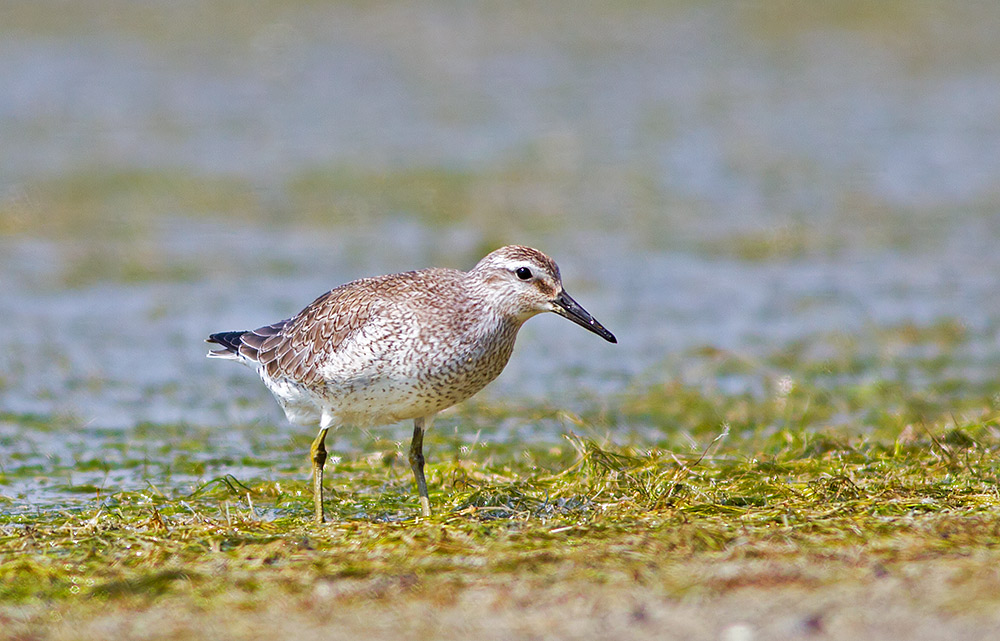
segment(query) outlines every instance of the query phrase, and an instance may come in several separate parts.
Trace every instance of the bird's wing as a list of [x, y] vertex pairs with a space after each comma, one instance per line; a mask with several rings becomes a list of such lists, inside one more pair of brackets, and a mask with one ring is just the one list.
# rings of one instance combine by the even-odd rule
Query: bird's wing
[[292, 318], [247, 332], [241, 338], [240, 355], [260, 364], [270, 378], [286, 378], [305, 385], [319, 383], [322, 361], [335, 351], [352, 335], [363, 327], [371, 317], [372, 309], [370, 304], [365, 304], [363, 293], [355, 289], [337, 288], [321, 296]]

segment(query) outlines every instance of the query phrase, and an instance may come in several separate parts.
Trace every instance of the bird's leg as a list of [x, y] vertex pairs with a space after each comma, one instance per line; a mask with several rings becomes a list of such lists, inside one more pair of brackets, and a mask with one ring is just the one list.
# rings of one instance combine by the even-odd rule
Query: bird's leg
[[321, 428], [318, 434], [312, 443], [311, 448], [312, 473], [313, 481], [313, 490], [315, 513], [315, 521], [318, 523], [324, 523], [323, 494], [323, 470], [327, 457], [327, 452], [325, 446], [325, 439], [329, 428]]
[[426, 517], [431, 515], [429, 499], [424, 472], [424, 457], [422, 452], [422, 448], [425, 420], [424, 418], [418, 418], [414, 420], [414, 431], [408, 458], [417, 486], [421, 508], [422, 515]]

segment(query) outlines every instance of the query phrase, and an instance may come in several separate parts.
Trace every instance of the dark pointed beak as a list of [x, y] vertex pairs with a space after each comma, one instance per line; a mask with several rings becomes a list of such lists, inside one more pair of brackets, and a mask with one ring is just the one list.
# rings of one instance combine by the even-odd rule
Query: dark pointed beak
[[555, 304], [553, 311], [558, 314], [591, 331], [612, 343], [617, 343], [616, 337], [595, 319], [571, 297], [565, 291], [561, 291], [552, 302]]

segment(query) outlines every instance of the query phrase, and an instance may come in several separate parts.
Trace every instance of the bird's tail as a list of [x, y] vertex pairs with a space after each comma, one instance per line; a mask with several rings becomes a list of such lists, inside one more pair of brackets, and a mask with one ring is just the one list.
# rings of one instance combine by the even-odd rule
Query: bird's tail
[[236, 358], [242, 343], [242, 337], [248, 331], [230, 331], [211, 334], [205, 342], [221, 345], [223, 349], [213, 350], [208, 353], [208, 357], [227, 358]]

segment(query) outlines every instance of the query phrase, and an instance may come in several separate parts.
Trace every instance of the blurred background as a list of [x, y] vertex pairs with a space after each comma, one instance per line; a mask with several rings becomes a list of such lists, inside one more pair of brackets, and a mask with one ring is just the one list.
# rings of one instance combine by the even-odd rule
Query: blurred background
[[[277, 406], [249, 370], [204, 359], [208, 332], [252, 328], [290, 316], [323, 291], [357, 277], [431, 266], [469, 268], [488, 251], [506, 242], [537, 246], [560, 262], [567, 289], [621, 340], [614, 347], [550, 314], [527, 323], [509, 369], [484, 393], [483, 402], [514, 405], [540, 402], [572, 412], [613, 405], [629, 394], [670, 379], [753, 394], [761, 385], [759, 372], [723, 377], [690, 364], [687, 354], [730, 353], [751, 360], [783, 346], [860, 335], [883, 327], [945, 328], [963, 339], [950, 344], [954, 377], [989, 383], [1000, 368], [1000, 5], [994, 2], [562, 2], [531, 3], [425, 2], [6, 0], [0, 10], [0, 388], [0, 459], [50, 459], [67, 446], [78, 456], [173, 424], [181, 436], [202, 427], [214, 434], [235, 423], [280, 426], [280, 438], [292, 438]], [[513, 431], [536, 419], [529, 416], [504, 422]], [[293, 432], [302, 453], [312, 430]], [[541, 423], [556, 439], [561, 426]]]

